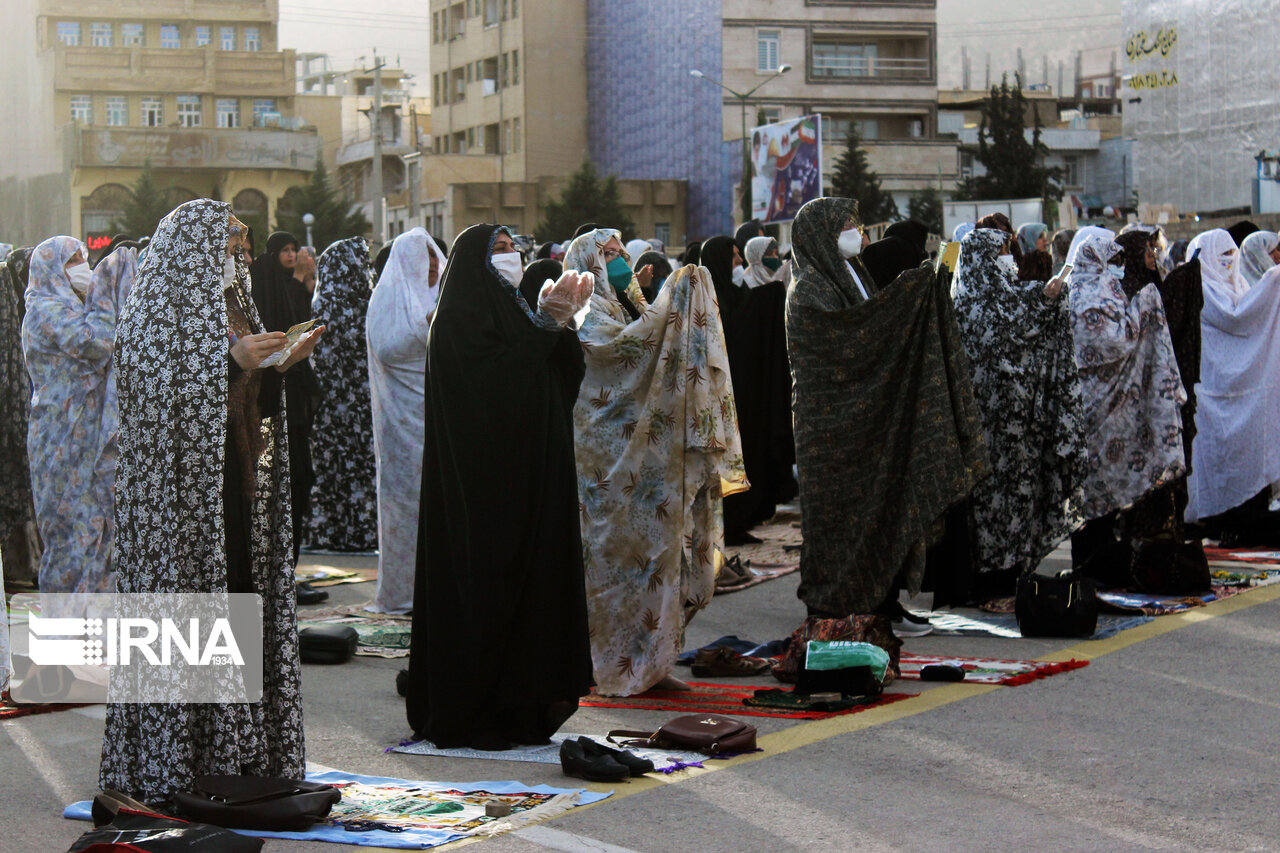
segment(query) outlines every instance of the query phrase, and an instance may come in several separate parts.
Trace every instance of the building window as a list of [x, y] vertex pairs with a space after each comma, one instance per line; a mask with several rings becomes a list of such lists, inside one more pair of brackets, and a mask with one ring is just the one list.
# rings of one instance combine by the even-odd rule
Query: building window
[[484, 0], [484, 27], [496, 26], [499, 19], [498, 0]]
[[240, 128], [240, 111], [238, 99], [230, 99], [217, 99], [216, 107], [217, 128]]
[[439, 12], [432, 12], [432, 44], [438, 44], [440, 41], [440, 35]]
[[255, 52], [260, 50], [260, 36], [258, 27], [246, 27], [244, 30], [244, 37], [243, 42], [245, 51], [253, 51]]
[[773, 73], [781, 66], [780, 52], [780, 30], [758, 30], [757, 35], [757, 73]]
[[267, 115], [273, 116], [277, 115], [275, 99], [255, 99], [253, 102], [253, 109], [254, 125], [260, 127], [265, 126]]
[[211, 43], [211, 27], [207, 25], [197, 25], [195, 28], [195, 44], [197, 47], [206, 46]]
[[511, 16], [514, 20], [514, 18], [518, 17], [518, 0], [511, 0]]
[[159, 127], [163, 125], [163, 103], [161, 97], [143, 97], [141, 100], [141, 125], [145, 127]]
[[1080, 179], [1080, 157], [1069, 156], [1064, 158], [1064, 185], [1070, 187], [1078, 187], [1082, 186]]
[[90, 95], [73, 95], [70, 100], [71, 106], [71, 120], [85, 124], [92, 124], [92, 100]]
[[501, 55], [499, 63], [499, 84], [500, 88], [505, 88], [509, 86], [509, 61], [508, 54], [505, 53]]
[[234, 26], [225, 26], [220, 28], [220, 49], [226, 51], [234, 51], [236, 43], [236, 35]]
[[476, 146], [476, 139], [475, 128], [471, 127], [466, 130], [465, 152]]
[[130, 47], [134, 46], [141, 47], [145, 46], [145, 33], [143, 24], [139, 23], [121, 23], [122, 45], [126, 47]]
[[669, 222], [655, 222], [654, 229], [654, 239], [660, 242], [665, 246], [671, 242], [671, 227]]
[[181, 47], [180, 26], [176, 24], [162, 24], [160, 31], [160, 46], [163, 48], [176, 49]]
[[517, 117], [512, 120], [512, 128], [513, 144], [512, 153], [519, 153], [521, 149], [521, 118]]
[[879, 138], [879, 122], [875, 119], [858, 119], [847, 115], [843, 116], [829, 116], [823, 115], [823, 133], [824, 139], [832, 143], [841, 144], [847, 139], [851, 130], [855, 130], [860, 140], [874, 140]]
[[773, 107], [764, 107], [760, 108], [760, 112], [763, 124], [772, 124], [781, 121], [781, 107]]
[[177, 117], [179, 126], [189, 128], [201, 127], [202, 123], [202, 116], [201, 95], [177, 95]]
[[811, 71], [812, 77], [835, 78], [862, 77], [869, 76], [873, 73], [878, 50], [876, 44], [830, 42], [814, 42], [812, 50]]
[[90, 24], [90, 41], [92, 46], [97, 47], [113, 47], [113, 27], [111, 23], [107, 22], [96, 22]]
[[106, 116], [106, 124], [109, 126], [126, 126], [128, 122], [127, 115], [127, 98], [124, 96], [108, 96], [105, 98]]
[[56, 31], [58, 41], [67, 46], [79, 46], [81, 30], [79, 22], [71, 22], [64, 21], [56, 23]]

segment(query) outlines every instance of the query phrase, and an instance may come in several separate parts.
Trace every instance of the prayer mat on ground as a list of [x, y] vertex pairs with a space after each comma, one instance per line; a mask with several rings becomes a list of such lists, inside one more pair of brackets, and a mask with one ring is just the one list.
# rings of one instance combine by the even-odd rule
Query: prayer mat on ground
[[919, 680], [921, 669], [926, 665], [951, 663], [958, 665], [965, 671], [965, 683], [1015, 686], [1087, 666], [1089, 661], [1073, 660], [1064, 662], [971, 658], [948, 656], [937, 656], [902, 653], [900, 664], [901, 678]]
[[385, 658], [408, 657], [412, 622], [410, 616], [371, 613], [363, 610], [364, 605], [349, 605], [313, 611], [304, 611], [299, 614], [299, 628], [320, 625], [345, 625], [354, 628], [359, 636], [356, 655]]
[[347, 570], [329, 566], [317, 565], [305, 565], [295, 568], [295, 582], [307, 582], [313, 587], [319, 588], [344, 584], [349, 584], [369, 582], [376, 579], [376, 569], [360, 570]]
[[1280, 551], [1272, 549], [1250, 548], [1219, 548], [1205, 547], [1205, 553], [1209, 560], [1212, 567], [1216, 563], [1224, 562], [1229, 563], [1243, 563], [1267, 565], [1274, 567], [1274, 571], [1280, 571]]
[[375, 557], [380, 553], [376, 550], [362, 551], [341, 551], [326, 549], [311, 548], [304, 546], [299, 549], [300, 554], [318, 556], [355, 557]]
[[[1021, 639], [1022, 635], [1018, 628], [1014, 613], [993, 613], [964, 607], [963, 612], [956, 610], [928, 612], [911, 611], [928, 618], [936, 636], [989, 636]], [[1103, 639], [1113, 636], [1121, 631], [1151, 621], [1154, 617], [1144, 615], [1110, 614], [1103, 613], [1098, 616], [1097, 630], [1089, 639]]]
[[[545, 745], [518, 746], [510, 750], [490, 751], [462, 748], [440, 749], [429, 741], [406, 742], [385, 751], [405, 754], [457, 758], [483, 759], [558, 765], [560, 745], [566, 740], [575, 740], [582, 735], [563, 733], [551, 736], [552, 743]], [[669, 773], [688, 767], [699, 766], [708, 757], [698, 752], [627, 747], [629, 751], [654, 762], [656, 772]], [[618, 744], [608, 744], [604, 737], [590, 736], [597, 742], [618, 748]]]
[[866, 704], [835, 712], [804, 711], [744, 705], [743, 700], [754, 696], [761, 685], [736, 685], [700, 682], [690, 682], [691, 691], [650, 690], [645, 693], [627, 697], [612, 697], [590, 694], [579, 701], [583, 707], [624, 708], [643, 710], [661, 710], [684, 714], [703, 713], [716, 713], [728, 716], [754, 716], [796, 719], [824, 719], [839, 715], [855, 713], [910, 698], [913, 694], [887, 693]]
[[[305, 832], [269, 832], [236, 830], [241, 834], [265, 838], [331, 842], [351, 845], [404, 849], [426, 849], [469, 837], [486, 837], [508, 832], [559, 815], [577, 806], [598, 802], [610, 796], [584, 790], [525, 785], [519, 782], [477, 782], [461, 783], [406, 780], [329, 771], [307, 773], [307, 780], [332, 784], [342, 791], [342, 800], [334, 806], [328, 818]], [[67, 807], [62, 816], [69, 819], [90, 820], [91, 802], [82, 800]], [[513, 814], [502, 819], [485, 816], [486, 803], [504, 803], [511, 806]]]

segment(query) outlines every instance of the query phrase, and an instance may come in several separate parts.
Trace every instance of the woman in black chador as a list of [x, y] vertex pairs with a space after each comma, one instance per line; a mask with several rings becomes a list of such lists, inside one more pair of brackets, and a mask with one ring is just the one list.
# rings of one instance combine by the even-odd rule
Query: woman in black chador
[[520, 286], [525, 275], [506, 229], [478, 224], [461, 233], [446, 268], [427, 347], [423, 478], [407, 703], [407, 718], [416, 736], [442, 747], [508, 748], [514, 743], [547, 743], [592, 684], [571, 413], [584, 370], [582, 352], [571, 330], [574, 311], [586, 303], [591, 286], [568, 273], [539, 298], [543, 283], [555, 273], [535, 263], [525, 297]]

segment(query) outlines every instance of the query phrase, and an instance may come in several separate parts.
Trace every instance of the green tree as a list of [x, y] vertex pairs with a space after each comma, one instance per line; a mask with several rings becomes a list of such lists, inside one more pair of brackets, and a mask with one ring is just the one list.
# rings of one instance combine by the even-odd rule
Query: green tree
[[169, 192], [158, 185], [149, 158], [134, 185], [129, 191], [129, 198], [120, 217], [111, 225], [117, 233], [122, 233], [136, 239], [153, 234], [160, 220], [174, 208]]
[[915, 221], [927, 226], [932, 233], [942, 234], [943, 222], [943, 201], [941, 195], [937, 189], [930, 186], [911, 195], [908, 205], [908, 219]]
[[851, 126], [846, 141], [845, 149], [836, 162], [832, 178], [832, 191], [835, 196], [855, 199], [858, 203], [860, 218], [865, 224], [874, 224], [899, 220], [900, 213], [891, 195], [882, 190], [879, 177], [868, 165], [866, 153], [861, 147], [861, 141], [856, 130]]
[[601, 178], [593, 164], [585, 159], [580, 167], [574, 172], [557, 200], [548, 200], [543, 206], [541, 220], [536, 224], [535, 233], [539, 240], [567, 240], [582, 223], [595, 222], [601, 227], [615, 228], [622, 232], [623, 242], [633, 238], [636, 231], [635, 223], [627, 216], [621, 203], [620, 192], [616, 177], [612, 175]]
[[[315, 218], [312, 234], [317, 255], [335, 241], [355, 236], [366, 235], [372, 227], [364, 213], [341, 196], [330, 182], [323, 160], [318, 160], [317, 165], [306, 185], [294, 188], [287, 194], [289, 203], [277, 207], [276, 226], [278, 230], [288, 231], [300, 240], [305, 240], [306, 229], [301, 216], [310, 212]], [[259, 239], [259, 252], [265, 243], [265, 235]]]
[[1027, 138], [1025, 117], [1028, 103], [1022, 93], [1021, 78], [1015, 75], [1015, 84], [1010, 86], [1006, 75], [998, 86], [993, 86], [988, 100], [983, 104], [977, 146], [965, 148], [985, 167], [986, 174], [965, 179], [959, 185], [954, 198], [971, 200], [1023, 198], [1040, 198], [1046, 201], [1056, 201], [1062, 197], [1060, 169], [1044, 167], [1043, 162], [1048, 149], [1041, 139], [1042, 128], [1038, 113], [1034, 113], [1031, 137]]

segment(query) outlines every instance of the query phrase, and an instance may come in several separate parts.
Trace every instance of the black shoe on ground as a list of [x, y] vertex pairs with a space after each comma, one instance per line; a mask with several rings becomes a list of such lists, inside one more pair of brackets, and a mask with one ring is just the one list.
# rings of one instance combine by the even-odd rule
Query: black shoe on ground
[[313, 588], [309, 583], [303, 582], [297, 582], [296, 587], [297, 603], [305, 605], [314, 604], [326, 601], [329, 597], [329, 592]]
[[655, 771], [655, 766], [651, 760], [636, 755], [630, 751], [616, 749], [597, 742], [587, 737], [579, 737], [578, 742], [582, 747], [586, 757], [593, 758], [598, 755], [607, 756], [628, 769], [632, 777], [637, 777]]
[[575, 740], [565, 740], [560, 746], [560, 759], [563, 772], [568, 776], [596, 782], [620, 782], [626, 780], [631, 774], [629, 768], [617, 762], [610, 756], [603, 753], [589, 756], [580, 742]]

